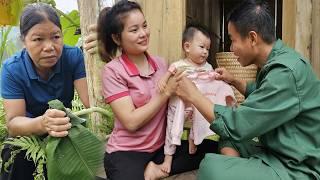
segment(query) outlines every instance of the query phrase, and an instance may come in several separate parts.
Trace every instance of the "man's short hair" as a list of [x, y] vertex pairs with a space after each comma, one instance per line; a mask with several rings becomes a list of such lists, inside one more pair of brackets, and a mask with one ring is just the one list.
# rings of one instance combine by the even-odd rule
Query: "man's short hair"
[[231, 22], [242, 37], [247, 37], [250, 31], [254, 31], [261, 36], [261, 37], [266, 43], [270, 44], [275, 41], [275, 33], [274, 20], [270, 12], [269, 6], [265, 0], [246, 0], [241, 3], [234, 9], [232, 11], [227, 22]]

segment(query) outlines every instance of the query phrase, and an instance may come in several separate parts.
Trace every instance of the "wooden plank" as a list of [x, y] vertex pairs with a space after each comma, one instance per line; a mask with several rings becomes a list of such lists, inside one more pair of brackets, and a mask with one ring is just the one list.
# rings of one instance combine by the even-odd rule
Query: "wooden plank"
[[[101, 87], [101, 70], [104, 63], [100, 60], [97, 54], [93, 55], [85, 52], [85, 61], [87, 80], [88, 86], [90, 107], [96, 107], [101, 106], [104, 104]], [[98, 1], [78, 0], [78, 6], [80, 15], [80, 19], [81, 33], [83, 37], [88, 35], [88, 31], [87, 27], [92, 24], [96, 24], [98, 12]], [[98, 113], [92, 113], [90, 117], [91, 120], [90, 127], [96, 134], [100, 136], [102, 135], [98, 128], [98, 126], [102, 120], [102, 116]]]
[[181, 46], [182, 38], [182, 33], [185, 26], [186, 20], [186, 7], [185, 0], [165, 0], [166, 4], [166, 9], [167, 13], [163, 14], [165, 15], [164, 19], [166, 20], [163, 25], [164, 33], [164, 41], [161, 46], [162, 50], [160, 52], [164, 54], [169, 61], [170, 62], [172, 62], [178, 60], [183, 57], [182, 54], [182, 44]]
[[306, 0], [302, 1], [298, 0], [283, 0], [283, 31], [282, 35], [284, 42], [310, 60], [311, 50], [311, 41], [312, 27], [311, 20], [312, 4], [312, 0]]
[[186, 18], [185, 11], [185, 0], [160, 0], [136, 0], [142, 7], [151, 32], [150, 39], [150, 43], [149, 52], [154, 55], [158, 55], [165, 58], [169, 62], [175, 61], [181, 58], [182, 48], [181, 50], [182, 32], [185, 25]]
[[282, 40], [289, 46], [293, 48], [295, 47], [295, 43], [296, 25], [296, 1], [298, 0], [283, 0], [282, 23]]
[[305, 0], [303, 1], [299, 0], [297, 2], [296, 31], [295, 37], [296, 39], [295, 49], [305, 57], [309, 59], [310, 59], [311, 55], [311, 42], [312, 26], [311, 22], [312, 6], [312, 0]]
[[319, 79], [320, 77], [320, 35], [319, 31], [320, 27], [320, 0], [313, 0], [312, 3], [312, 44], [311, 57], [311, 61], [315, 71], [318, 76]]

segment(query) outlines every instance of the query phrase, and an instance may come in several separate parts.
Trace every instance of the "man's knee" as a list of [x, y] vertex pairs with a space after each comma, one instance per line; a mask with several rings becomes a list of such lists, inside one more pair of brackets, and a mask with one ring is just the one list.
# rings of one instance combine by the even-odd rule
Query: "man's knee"
[[225, 176], [224, 175], [226, 171], [225, 172], [225, 167], [222, 165], [224, 164], [223, 162], [219, 160], [219, 156], [223, 156], [218, 154], [213, 154], [209, 153], [211, 154], [206, 154], [203, 160], [201, 161], [198, 172], [198, 176], [197, 179], [202, 180], [214, 179], [221, 180], [225, 180]]

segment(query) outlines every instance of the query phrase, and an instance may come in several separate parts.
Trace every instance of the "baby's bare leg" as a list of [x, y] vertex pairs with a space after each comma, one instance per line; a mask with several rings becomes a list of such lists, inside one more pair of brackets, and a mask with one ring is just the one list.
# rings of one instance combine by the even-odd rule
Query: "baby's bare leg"
[[189, 154], [195, 154], [197, 150], [197, 146], [194, 144], [194, 140], [190, 138], [188, 139], [189, 143]]

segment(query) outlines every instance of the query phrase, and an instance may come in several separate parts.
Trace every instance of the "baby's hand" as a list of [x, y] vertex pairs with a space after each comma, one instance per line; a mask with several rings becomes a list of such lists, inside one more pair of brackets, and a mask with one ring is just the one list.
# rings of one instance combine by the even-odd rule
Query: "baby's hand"
[[227, 96], [225, 97], [226, 103], [226, 105], [229, 107], [236, 107], [236, 100], [231, 96]]

